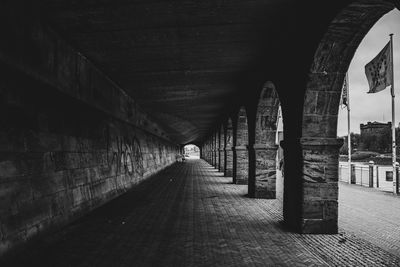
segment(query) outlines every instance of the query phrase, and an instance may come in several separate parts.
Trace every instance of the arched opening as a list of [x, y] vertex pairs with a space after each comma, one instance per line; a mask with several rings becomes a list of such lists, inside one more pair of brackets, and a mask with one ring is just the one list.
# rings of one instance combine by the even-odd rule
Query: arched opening
[[283, 149], [280, 145], [282, 140], [284, 140], [283, 129], [283, 119], [281, 106], [280, 105], [278, 109], [277, 124], [276, 138], [275, 142], [278, 146], [276, 158], [276, 165], [277, 163], [276, 170], [276, 198], [279, 199], [281, 204], [283, 204], [284, 186], [284, 153]]
[[247, 185], [248, 183], [249, 154], [248, 151], [248, 122], [246, 110], [244, 107], [241, 107], [239, 111], [237, 116], [236, 131], [236, 140], [234, 148], [235, 152], [235, 170], [234, 183], [239, 184], [243, 184]]
[[303, 151], [302, 203], [301, 212], [301, 231], [305, 233], [338, 233], [338, 172], [339, 150], [343, 143], [342, 139], [337, 139], [337, 121], [340, 97], [343, 83], [347, 70], [357, 48], [361, 41], [377, 20], [395, 7], [394, 1], [380, 1], [361, 0], [353, 2], [341, 11], [330, 24], [316, 51], [310, 72], [306, 90], [303, 114], [301, 146]]
[[184, 146], [184, 157], [187, 159], [200, 159], [200, 148], [196, 145], [192, 144], [188, 144]]
[[[338, 116], [338, 128], [337, 132], [338, 138], [343, 138], [345, 144], [340, 148], [339, 173], [339, 186], [348, 183], [376, 188], [382, 191], [393, 192], [392, 152], [391, 143], [391, 92], [390, 88], [374, 94], [367, 94], [368, 82], [365, 75], [364, 66], [388, 43], [389, 33], [394, 33], [394, 54], [397, 55], [400, 48], [399, 40], [400, 30], [398, 26], [400, 22], [400, 12], [397, 8], [382, 17], [371, 29], [360, 44], [349, 66], [347, 90], [342, 91], [342, 100], [345, 96], [346, 101], [340, 105]], [[351, 132], [351, 154], [350, 161], [353, 166], [349, 168], [348, 145], [348, 131]], [[397, 70], [400, 63], [398, 57], [394, 59], [395, 70]], [[396, 106], [396, 117], [398, 121], [400, 107]], [[348, 115], [351, 119], [348, 125]], [[349, 170], [353, 169], [351, 176]], [[367, 176], [371, 173], [371, 179]], [[395, 78], [399, 81], [397, 74]], [[398, 145], [397, 133], [396, 140]]]
[[[369, 86], [364, 68], [385, 46], [389, 42], [389, 33], [394, 33], [394, 54], [396, 117], [396, 140], [398, 145], [398, 119], [400, 114], [398, 104], [398, 85], [400, 81], [398, 74], [400, 63], [399, 53], [400, 49], [400, 12], [397, 8], [382, 16], [367, 33], [359, 45], [349, 66], [347, 83], [346, 87], [349, 94], [349, 113], [346, 105], [342, 105], [343, 93], [338, 114], [338, 125], [337, 132], [338, 138], [343, 138], [344, 143], [340, 150], [338, 177], [339, 182], [338, 211], [338, 227], [344, 231], [351, 231], [356, 234], [375, 244], [384, 242], [392, 233], [393, 226], [391, 221], [400, 221], [393, 215], [397, 213], [391, 205], [378, 206], [382, 201], [389, 200], [390, 194], [395, 193], [392, 158], [391, 135], [391, 114], [392, 110], [390, 86], [379, 93], [367, 94]], [[350, 162], [348, 155], [348, 126], [350, 126], [351, 153]], [[372, 229], [366, 225], [379, 226], [379, 236], [376, 228]], [[355, 219], [364, 222], [360, 224], [354, 223]], [[350, 125], [348, 125], [348, 115], [350, 115]], [[399, 238], [394, 236], [397, 243]], [[399, 251], [398, 247], [393, 250]]]
[[277, 138], [277, 127], [279, 108], [280, 104], [278, 95], [274, 85], [272, 82], [268, 81], [264, 85], [258, 101], [256, 116], [255, 135], [255, 142], [253, 146], [255, 158], [255, 177], [249, 180], [249, 196], [259, 198], [273, 199], [276, 198], [276, 185], [277, 153], [278, 149]]

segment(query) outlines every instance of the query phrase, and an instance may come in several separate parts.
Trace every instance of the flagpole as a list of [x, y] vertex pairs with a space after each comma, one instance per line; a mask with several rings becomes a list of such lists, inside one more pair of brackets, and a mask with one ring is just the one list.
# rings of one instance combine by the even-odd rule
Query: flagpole
[[345, 81], [347, 86], [346, 95], [347, 93], [347, 113], [348, 131], [348, 166], [349, 172], [348, 170], [349, 176], [348, 183], [351, 184], [351, 173], [352, 175], [351, 168], [351, 139], [350, 120], [350, 109], [349, 88], [348, 71], [345, 78], [347, 80]]
[[392, 154], [393, 174], [393, 193], [396, 194], [398, 193], [397, 186], [397, 181], [396, 160], [396, 146], [395, 125], [395, 103], [394, 82], [394, 73], [393, 52], [393, 34], [390, 34], [390, 45], [391, 69], [392, 85], [391, 89], [392, 109]]

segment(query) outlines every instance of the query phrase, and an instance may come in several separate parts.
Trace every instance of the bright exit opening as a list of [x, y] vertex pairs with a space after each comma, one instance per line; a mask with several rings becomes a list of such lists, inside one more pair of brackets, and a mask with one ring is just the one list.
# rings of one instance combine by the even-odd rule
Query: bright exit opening
[[193, 144], [187, 144], [189, 145], [185, 145], [184, 150], [184, 154], [185, 158], [190, 159], [199, 159], [200, 157], [200, 151], [199, 147]]

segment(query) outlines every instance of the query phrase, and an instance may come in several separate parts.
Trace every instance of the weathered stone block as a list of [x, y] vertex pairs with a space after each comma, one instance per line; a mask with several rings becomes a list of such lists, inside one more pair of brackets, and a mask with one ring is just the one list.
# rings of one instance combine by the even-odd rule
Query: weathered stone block
[[323, 205], [323, 216], [324, 220], [337, 220], [338, 216], [338, 204], [337, 200], [324, 200]]
[[305, 199], [303, 205], [303, 218], [306, 219], [321, 219], [325, 218], [323, 216], [324, 209], [323, 211], [324, 203], [323, 201], [315, 200]]

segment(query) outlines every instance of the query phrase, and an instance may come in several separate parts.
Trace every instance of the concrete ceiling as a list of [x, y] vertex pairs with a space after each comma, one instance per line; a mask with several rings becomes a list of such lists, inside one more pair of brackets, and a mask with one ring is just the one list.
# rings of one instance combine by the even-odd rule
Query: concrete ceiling
[[56, 0], [47, 0], [43, 6], [45, 20], [80, 52], [86, 56], [127, 92], [135, 98], [145, 110], [164, 126], [172, 140], [182, 144], [202, 140], [214, 125], [240, 104], [252, 88], [248, 82], [255, 69], [259, 74], [267, 73], [283, 51], [279, 51], [285, 41], [287, 24], [287, 12], [288, 2], [284, 0], [229, 0], [195, 1], [183, 0], [169, 1], [145, 0], [141, 1], [129, 0], [82, 0], [78, 1]]

